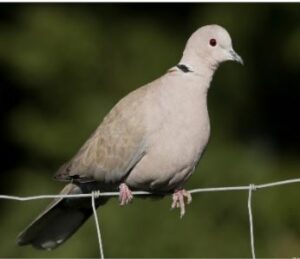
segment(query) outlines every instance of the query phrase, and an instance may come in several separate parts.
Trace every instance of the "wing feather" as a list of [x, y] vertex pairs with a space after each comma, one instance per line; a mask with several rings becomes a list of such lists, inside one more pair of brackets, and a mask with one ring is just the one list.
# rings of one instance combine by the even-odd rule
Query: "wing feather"
[[145, 100], [147, 91], [147, 87], [141, 87], [128, 95], [115, 105], [89, 139], [85, 143], [71, 160], [60, 168], [54, 178], [61, 180], [65, 180], [76, 179], [81, 182], [88, 181], [96, 181], [112, 183], [121, 181], [142, 157], [146, 151], [145, 134], [146, 136], [145, 117]]

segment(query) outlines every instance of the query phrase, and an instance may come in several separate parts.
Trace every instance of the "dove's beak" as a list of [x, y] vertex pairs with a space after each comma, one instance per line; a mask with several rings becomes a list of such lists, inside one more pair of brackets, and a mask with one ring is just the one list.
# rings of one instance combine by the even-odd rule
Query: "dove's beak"
[[241, 64], [242, 65], [244, 65], [243, 59], [232, 49], [229, 51], [230, 56], [230, 60], [236, 61], [237, 62]]

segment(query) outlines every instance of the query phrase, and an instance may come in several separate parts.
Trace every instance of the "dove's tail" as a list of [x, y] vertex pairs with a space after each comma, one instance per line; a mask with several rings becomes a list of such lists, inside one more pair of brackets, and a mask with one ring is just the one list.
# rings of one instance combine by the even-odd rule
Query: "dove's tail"
[[[30, 244], [36, 248], [50, 250], [55, 248], [63, 243], [74, 234], [79, 227], [90, 217], [93, 212], [91, 205], [91, 200], [87, 198], [57, 198], [18, 236], [17, 241], [18, 245], [28, 245]], [[78, 194], [83, 193], [82, 186], [70, 183], [61, 191], [61, 194]], [[96, 206], [104, 204], [108, 199], [96, 199]]]

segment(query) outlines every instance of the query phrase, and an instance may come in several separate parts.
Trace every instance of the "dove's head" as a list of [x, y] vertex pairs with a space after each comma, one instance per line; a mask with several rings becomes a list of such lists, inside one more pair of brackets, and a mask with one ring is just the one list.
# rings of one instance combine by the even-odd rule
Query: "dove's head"
[[216, 25], [208, 25], [200, 28], [192, 34], [187, 43], [183, 55], [183, 59], [187, 64], [185, 65], [192, 65], [197, 71], [197, 66], [200, 66], [204, 64], [214, 69], [221, 63], [225, 61], [231, 60], [243, 64], [242, 58], [233, 50], [231, 38], [229, 34], [223, 27]]

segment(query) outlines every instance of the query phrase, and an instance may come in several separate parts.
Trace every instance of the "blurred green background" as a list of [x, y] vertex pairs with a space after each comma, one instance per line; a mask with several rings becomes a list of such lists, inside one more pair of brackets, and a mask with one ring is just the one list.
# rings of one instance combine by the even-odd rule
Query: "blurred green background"
[[[299, 111], [300, 89], [299, 81], [300, 61], [300, 4], [200, 4], [0, 4], [0, 58], [1, 170], [0, 193], [14, 195], [56, 194], [64, 185], [51, 179], [56, 169], [73, 155], [115, 103], [128, 92], [156, 78], [178, 62], [188, 37], [200, 26], [213, 23], [221, 24], [231, 33], [235, 50], [244, 58], [245, 67], [232, 63], [223, 64], [216, 72], [208, 98], [212, 129], [211, 142], [195, 173], [187, 184], [187, 188], [244, 185], [251, 183], [262, 183], [300, 177], [300, 136]], [[178, 211], [170, 211], [170, 196], [158, 201], [135, 199], [130, 206], [120, 207], [116, 199], [112, 199], [107, 205], [98, 210], [106, 257], [250, 257], [249, 233], [247, 209], [247, 192], [227, 192], [223, 193], [204, 193], [195, 195], [185, 217], [180, 221]], [[296, 184], [254, 192], [253, 207], [257, 256], [262, 257], [291, 257], [300, 255], [300, 186]], [[35, 250], [31, 247], [16, 247], [15, 240], [17, 234], [48, 204], [48, 200], [21, 202], [0, 200], [0, 257], [98, 257], [98, 247], [94, 222], [91, 218], [66, 244], [51, 252]]]

